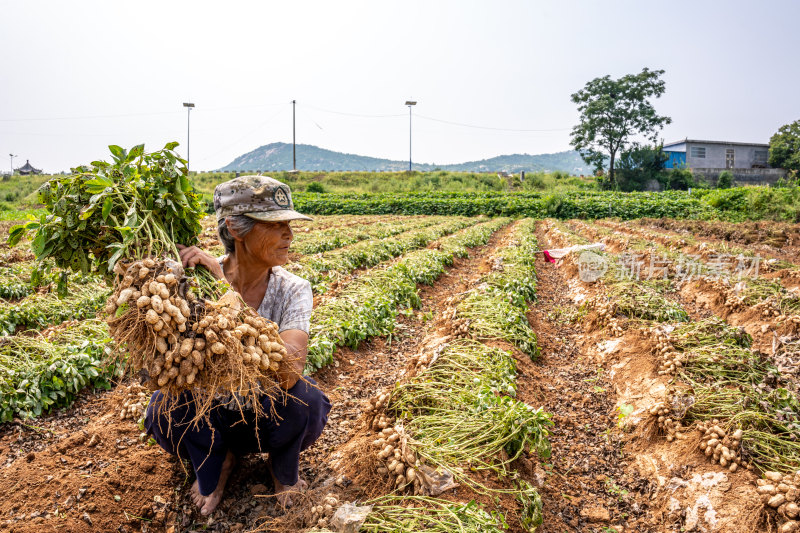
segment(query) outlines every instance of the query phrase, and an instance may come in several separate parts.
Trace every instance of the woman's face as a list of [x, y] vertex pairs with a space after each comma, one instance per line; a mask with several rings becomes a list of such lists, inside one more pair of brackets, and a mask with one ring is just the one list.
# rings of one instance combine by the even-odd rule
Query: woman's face
[[289, 247], [293, 239], [293, 233], [288, 220], [279, 222], [257, 222], [253, 228], [242, 240], [246, 252], [256, 257], [265, 263], [268, 267], [285, 265], [288, 261], [288, 255]]

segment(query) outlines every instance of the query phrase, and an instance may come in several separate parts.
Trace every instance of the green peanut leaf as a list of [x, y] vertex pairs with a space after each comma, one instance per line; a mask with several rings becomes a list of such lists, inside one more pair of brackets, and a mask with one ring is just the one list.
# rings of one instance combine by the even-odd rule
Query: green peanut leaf
[[110, 197], [106, 197], [103, 204], [101, 213], [104, 220], [106, 220], [110, 213], [113, 208], [113, 199]]
[[124, 160], [126, 156], [126, 151], [119, 146], [115, 145], [109, 145], [109, 149], [117, 162], [120, 162]]
[[127, 160], [131, 161], [132, 160], [143, 155], [144, 151], [144, 144], [140, 144], [133, 147], [128, 154]]

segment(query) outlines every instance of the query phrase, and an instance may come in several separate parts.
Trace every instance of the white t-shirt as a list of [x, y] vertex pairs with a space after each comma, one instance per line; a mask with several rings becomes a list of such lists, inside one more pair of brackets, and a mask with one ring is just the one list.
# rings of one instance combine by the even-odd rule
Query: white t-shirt
[[[279, 332], [287, 330], [296, 329], [309, 333], [311, 316], [313, 304], [313, 296], [310, 282], [290, 272], [279, 266], [274, 266], [271, 271], [266, 292], [262, 301], [257, 310], [259, 315], [278, 324]], [[225, 256], [219, 259], [221, 265]]]
[[[309, 334], [310, 320], [313, 304], [313, 296], [310, 282], [291, 273], [279, 266], [274, 266], [271, 271], [266, 292], [262, 301], [257, 310], [259, 315], [278, 324], [279, 332], [294, 329], [301, 330]], [[236, 393], [239, 401], [235, 402], [231, 395], [223, 395], [218, 398], [222, 406], [230, 410], [237, 410], [240, 406], [246, 409], [252, 409], [251, 404]], [[226, 255], [218, 259], [221, 265]]]

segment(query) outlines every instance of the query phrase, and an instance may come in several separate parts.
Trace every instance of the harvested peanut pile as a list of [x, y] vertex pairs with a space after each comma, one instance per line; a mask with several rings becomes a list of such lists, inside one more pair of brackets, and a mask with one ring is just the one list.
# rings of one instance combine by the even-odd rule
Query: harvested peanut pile
[[136, 421], [143, 417], [145, 409], [150, 399], [150, 393], [142, 386], [134, 383], [129, 386], [126, 392], [126, 396], [120, 408], [119, 416], [120, 420], [129, 419]]
[[378, 474], [388, 475], [393, 484], [399, 491], [408, 487], [412, 489], [414, 495], [422, 494], [422, 481], [417, 472], [421, 465], [419, 460], [409, 444], [409, 439], [402, 425], [396, 425], [382, 430], [379, 438], [373, 441], [373, 446], [380, 450], [376, 456], [384, 462], [384, 466], [378, 468]]
[[279, 335], [277, 325], [259, 315], [252, 309], [243, 305], [236, 293], [229, 291], [216, 302], [199, 297], [179, 264], [169, 261], [158, 261], [148, 258], [115, 268], [118, 277], [114, 292], [105, 309], [109, 316], [110, 333], [120, 348], [127, 348], [131, 371], [144, 370], [149, 378], [149, 387], [176, 394], [190, 388], [202, 396], [201, 405], [206, 405], [215, 395], [234, 392], [246, 401], [255, 399], [262, 394], [279, 394], [275, 373], [287, 354]]
[[743, 432], [740, 428], [729, 433], [720, 427], [718, 420], [712, 420], [709, 424], [698, 423], [698, 429], [704, 433], [701, 439], [701, 448], [704, 452], [714, 463], [718, 463], [724, 467], [728, 467], [730, 472], [735, 472], [742, 464], [742, 460], [740, 452], [740, 448]]
[[622, 336], [624, 333], [619, 321], [616, 317], [616, 304], [612, 301], [599, 296], [591, 299], [587, 305], [597, 313], [599, 325], [606, 326], [610, 332], [612, 336], [617, 337]]
[[672, 442], [673, 440], [685, 438], [685, 432], [687, 428], [683, 427], [670, 404], [671, 402], [665, 401], [654, 405], [650, 410], [650, 414], [657, 418], [657, 425], [660, 431], [664, 433], [668, 442]]
[[800, 471], [790, 474], [783, 474], [772, 471], [764, 472], [764, 478], [756, 481], [758, 492], [761, 496], [764, 503], [770, 508], [775, 510], [780, 518], [787, 520], [777, 529], [781, 533], [792, 533], [800, 530], [800, 522], [796, 520], [800, 517]]

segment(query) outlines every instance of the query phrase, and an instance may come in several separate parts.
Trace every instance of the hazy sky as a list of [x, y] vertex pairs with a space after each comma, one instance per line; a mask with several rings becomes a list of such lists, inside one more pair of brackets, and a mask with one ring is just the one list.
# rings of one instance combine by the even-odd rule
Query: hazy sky
[[800, 119], [799, 1], [513, 1], [355, 1], [162, 2], [0, 0], [0, 168], [8, 171], [9, 153], [18, 154], [14, 167], [29, 161], [50, 173], [108, 156], [107, 144], [129, 147], [142, 142], [152, 151], [175, 139], [185, 155], [187, 116], [181, 102], [195, 102], [191, 117], [191, 169], [218, 169], [237, 156], [267, 143], [292, 140], [292, 98], [297, 100], [297, 142], [345, 152], [402, 160], [408, 158], [408, 98], [417, 100], [413, 124], [414, 162], [455, 163], [511, 153], [548, 153], [569, 149], [569, 132], [578, 117], [569, 96], [594, 77], [639, 72], [642, 67], [665, 70], [666, 94], [655, 102], [657, 111], [674, 119], [662, 134], [667, 142], [683, 137], [765, 143], [780, 125]]

